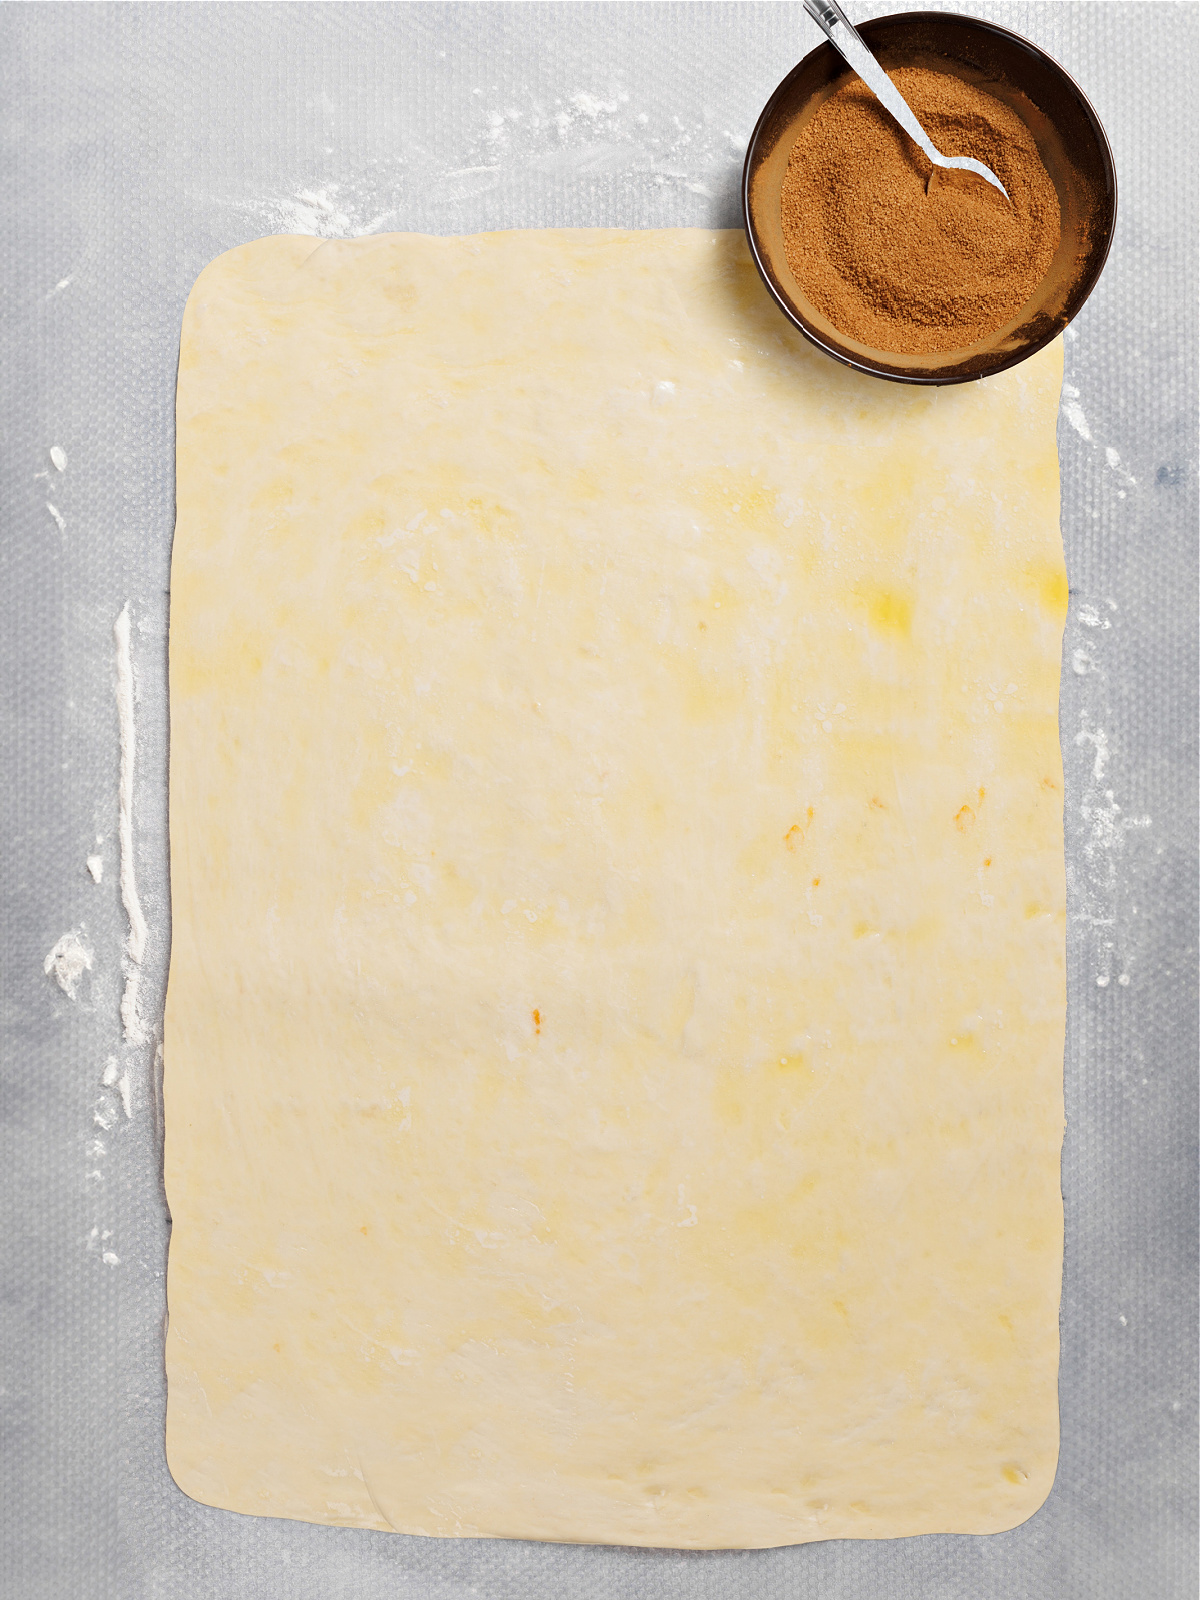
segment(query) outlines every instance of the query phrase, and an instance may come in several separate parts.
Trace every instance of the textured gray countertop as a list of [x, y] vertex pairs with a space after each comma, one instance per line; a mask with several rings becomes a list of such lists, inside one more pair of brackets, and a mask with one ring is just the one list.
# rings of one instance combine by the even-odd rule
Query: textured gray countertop
[[[1006, 1535], [819, 1544], [771, 1551], [694, 1553], [418, 1539], [239, 1516], [196, 1505], [175, 1489], [164, 1464], [162, 1337], [167, 1236], [155, 1094], [155, 1042], [123, 1044], [118, 1013], [124, 921], [117, 880], [118, 747], [112, 624], [129, 602], [136, 694], [135, 856], [148, 925], [142, 1009], [157, 1035], [169, 942], [166, 813], [166, 636], [173, 505], [173, 396], [180, 315], [194, 277], [216, 253], [267, 232], [470, 231], [507, 226], [739, 226], [739, 163], [759, 108], [818, 33], [796, 4], [505, 5], [6, 5], [0, 11], [2, 274], [3, 715], [0, 790], [4, 808], [3, 1069], [8, 1205], [3, 1293], [3, 1593], [24, 1600], [483, 1598], [487, 1600], [746, 1600], [911, 1597], [915, 1600], [1172, 1600], [1195, 1593], [1196, 665], [1196, 5], [1090, 2], [971, 6], [1043, 45], [1075, 75], [1095, 103], [1117, 153], [1122, 214], [1103, 281], [1068, 336], [1062, 417], [1063, 527], [1071, 586], [1061, 705], [1070, 901], [1061, 1464], [1051, 1500], [1029, 1523]], [[47, 952], [72, 930], [93, 957], [72, 1001], [42, 968]], [[853, 5], [854, 19], [904, 7]]]

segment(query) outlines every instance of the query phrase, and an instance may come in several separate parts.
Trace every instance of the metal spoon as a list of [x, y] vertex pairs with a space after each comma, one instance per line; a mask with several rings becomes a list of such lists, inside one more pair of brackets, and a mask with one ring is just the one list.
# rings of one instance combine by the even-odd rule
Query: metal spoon
[[906, 101], [843, 12], [836, 0], [803, 0], [804, 7], [822, 29], [835, 48], [872, 91], [896, 121], [935, 166], [972, 172], [991, 184], [1009, 199], [1008, 192], [992, 170], [974, 158], [942, 155], [926, 134]]

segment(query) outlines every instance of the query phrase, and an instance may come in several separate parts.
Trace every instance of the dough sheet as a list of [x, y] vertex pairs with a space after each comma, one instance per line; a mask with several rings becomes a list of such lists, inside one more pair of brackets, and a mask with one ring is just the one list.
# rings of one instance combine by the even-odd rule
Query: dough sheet
[[808, 348], [766, 298], [739, 232], [585, 230], [329, 241], [275, 236], [224, 254], [196, 282], [182, 328], [170, 641], [172, 950], [165, 1030], [166, 1183], [170, 1212], [167, 1450], [175, 1481], [195, 1499], [232, 1510], [403, 1532], [700, 1548], [1003, 1529], [1025, 1520], [1047, 1496], [1056, 1466], [1065, 896], [1057, 706], [1066, 581], [1058, 523], [1059, 346], [992, 380], [938, 391], [862, 379]]

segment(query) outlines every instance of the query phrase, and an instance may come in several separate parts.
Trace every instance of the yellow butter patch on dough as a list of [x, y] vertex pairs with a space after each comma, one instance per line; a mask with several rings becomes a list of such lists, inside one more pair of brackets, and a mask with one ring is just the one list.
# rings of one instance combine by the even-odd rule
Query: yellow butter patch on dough
[[174, 1478], [195, 1499], [235, 1510], [403, 1532], [705, 1548], [1010, 1528], [1043, 1503], [1056, 1467], [1065, 893], [1057, 703], [1066, 589], [1058, 522], [1058, 346], [985, 383], [919, 390], [857, 377], [803, 345], [764, 295], [739, 232], [518, 231], [469, 238], [265, 239], [218, 258], [193, 288], [182, 334], [170, 648], [172, 948], [165, 1037], [166, 1183], [171, 1210], [167, 1445]]

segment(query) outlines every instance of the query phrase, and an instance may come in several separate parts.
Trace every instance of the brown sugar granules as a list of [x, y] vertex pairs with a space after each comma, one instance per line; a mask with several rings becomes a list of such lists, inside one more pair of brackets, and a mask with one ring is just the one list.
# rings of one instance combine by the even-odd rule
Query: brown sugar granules
[[889, 74], [942, 154], [973, 156], [990, 166], [1007, 188], [1012, 203], [981, 178], [936, 170], [856, 76], [832, 95], [807, 124], [792, 150], [782, 189], [782, 219], [787, 260], [802, 291], [839, 331], [877, 349], [903, 354], [963, 349], [1012, 320], [1047, 272], [1060, 241], [1060, 202], [1030, 131], [1011, 107], [954, 75], [925, 68], [899, 68]]

